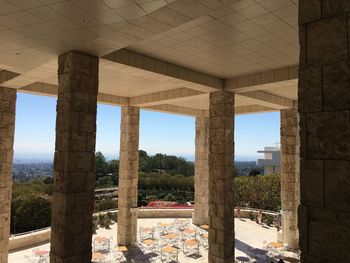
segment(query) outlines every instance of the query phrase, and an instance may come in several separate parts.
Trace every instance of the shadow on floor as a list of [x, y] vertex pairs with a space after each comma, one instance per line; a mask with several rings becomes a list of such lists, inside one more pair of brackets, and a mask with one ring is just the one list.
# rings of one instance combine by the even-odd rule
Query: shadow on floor
[[273, 262], [267, 255], [268, 251], [263, 249], [255, 248], [243, 242], [238, 239], [235, 239], [235, 248], [239, 250], [252, 258], [253, 258], [257, 261], [255, 262]]

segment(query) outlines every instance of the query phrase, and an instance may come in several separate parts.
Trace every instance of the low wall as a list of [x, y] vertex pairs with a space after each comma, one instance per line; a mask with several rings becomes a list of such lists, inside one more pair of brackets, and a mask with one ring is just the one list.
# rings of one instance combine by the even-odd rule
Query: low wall
[[23, 249], [28, 247], [32, 247], [32, 246], [49, 242], [51, 237], [51, 228], [47, 228], [45, 229], [39, 230], [20, 234], [20, 235], [11, 236], [9, 240], [9, 250], [10, 252]]
[[195, 209], [140, 209], [138, 212], [138, 218], [192, 218], [192, 214], [194, 210]]
[[[34, 246], [40, 244], [49, 242], [51, 237], [51, 228], [47, 228], [41, 230], [29, 232], [13, 236], [10, 237], [9, 244], [9, 248], [10, 252]], [[192, 218], [193, 209], [139, 209], [138, 214], [138, 218]], [[249, 214], [253, 213], [255, 216], [258, 212], [258, 210], [250, 209], [241, 209], [240, 212], [241, 218], [249, 218]], [[99, 213], [105, 213], [109, 212], [113, 214], [117, 214], [119, 212], [116, 210], [107, 210]], [[277, 214], [273, 212], [263, 211], [263, 214], [275, 215]], [[236, 209], [235, 210], [234, 215], [237, 216]]]

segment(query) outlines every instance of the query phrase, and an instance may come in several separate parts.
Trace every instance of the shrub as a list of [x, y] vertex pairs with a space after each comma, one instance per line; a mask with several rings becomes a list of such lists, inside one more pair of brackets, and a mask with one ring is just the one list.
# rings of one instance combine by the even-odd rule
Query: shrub
[[107, 212], [107, 214], [106, 215], [108, 220], [112, 221], [113, 219], [113, 214], [111, 212]]
[[250, 212], [249, 215], [249, 219], [252, 221], [256, 221], [256, 215], [252, 212]]
[[280, 175], [258, 175], [253, 177], [243, 176], [239, 176], [234, 178], [234, 187], [235, 207], [244, 204], [248, 204], [248, 206], [258, 209], [270, 210], [275, 211], [279, 211], [280, 205]]
[[268, 226], [272, 225], [274, 221], [274, 217], [273, 215], [265, 214], [264, 214], [263, 218], [263, 222]]
[[100, 226], [101, 227], [105, 227], [106, 225], [106, 220], [107, 218], [105, 214], [100, 213], [98, 216], [98, 223]]
[[102, 211], [110, 209], [114, 209], [117, 208], [117, 201], [110, 198], [108, 198], [101, 200], [98, 204], [97, 211]]

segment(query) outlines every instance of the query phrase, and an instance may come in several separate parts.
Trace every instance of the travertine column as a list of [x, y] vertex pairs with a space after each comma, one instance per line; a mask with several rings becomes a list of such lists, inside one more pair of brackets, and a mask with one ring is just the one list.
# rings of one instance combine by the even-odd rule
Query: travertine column
[[234, 94], [230, 92], [215, 92], [210, 94], [209, 121], [209, 228], [209, 252], [208, 259], [210, 263], [223, 263], [234, 262], [234, 224], [233, 181], [234, 145]]
[[195, 174], [194, 178], [195, 200], [195, 205], [193, 217], [193, 224], [200, 225], [209, 224], [208, 212], [209, 192], [209, 181], [208, 183], [209, 175], [209, 117], [196, 117], [196, 127], [195, 150]]
[[350, 0], [325, 0], [321, 1], [299, 0], [299, 27], [301, 52], [299, 69], [299, 103], [298, 108], [300, 115], [300, 154], [301, 158], [300, 167], [301, 203], [298, 214], [301, 255], [302, 263], [315, 262], [350, 262], [350, 255], [349, 251], [350, 243], [350, 143], [350, 95], [349, 24]]
[[299, 247], [299, 237], [297, 221], [297, 210], [300, 203], [300, 177], [299, 172], [300, 168], [299, 153], [299, 146], [300, 142], [299, 135], [299, 119], [297, 109], [287, 109], [281, 111], [281, 187], [282, 220], [283, 241], [288, 244], [289, 248], [296, 249]]
[[85, 263], [91, 261], [92, 221], [95, 181], [95, 152], [96, 124], [96, 116], [98, 85], [98, 69], [99, 59], [94, 56], [76, 52], [69, 52], [59, 56], [58, 75], [59, 86], [57, 108], [55, 157], [54, 164], [54, 188], [52, 210], [52, 222], [50, 262], [55, 263], [67, 262], [72, 263]]
[[0, 87], [0, 263], [8, 263], [8, 243], [10, 231], [10, 217], [11, 199], [12, 177], [13, 146], [14, 140], [15, 115], [16, 107], [16, 90], [7, 88]]
[[118, 201], [118, 224], [117, 237], [118, 244], [125, 245], [134, 245], [137, 238], [137, 200], [138, 170], [139, 158], [138, 154], [139, 142], [139, 121], [140, 111], [138, 107], [126, 106], [121, 109], [121, 128], [120, 135], [119, 176]]

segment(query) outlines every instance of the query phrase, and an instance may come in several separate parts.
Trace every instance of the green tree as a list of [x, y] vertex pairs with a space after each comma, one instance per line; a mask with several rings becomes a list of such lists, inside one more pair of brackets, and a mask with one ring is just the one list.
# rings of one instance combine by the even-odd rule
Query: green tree
[[255, 176], [260, 175], [260, 171], [256, 168], [252, 168], [250, 172], [249, 171], [249, 176]]
[[101, 152], [96, 152], [95, 156], [96, 174], [96, 178], [98, 178], [107, 174], [108, 164], [104, 156]]

